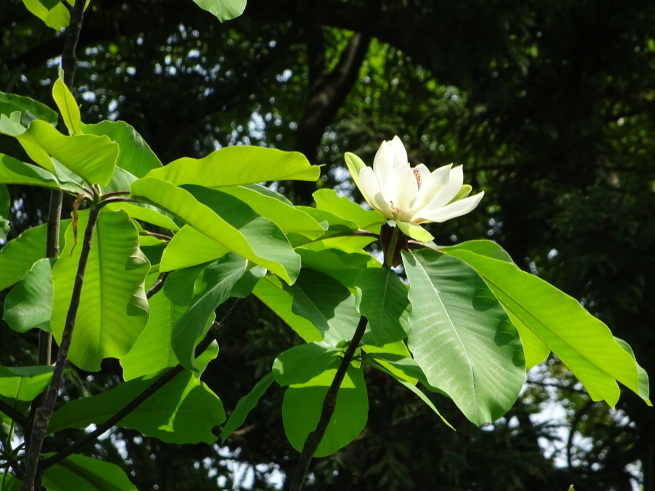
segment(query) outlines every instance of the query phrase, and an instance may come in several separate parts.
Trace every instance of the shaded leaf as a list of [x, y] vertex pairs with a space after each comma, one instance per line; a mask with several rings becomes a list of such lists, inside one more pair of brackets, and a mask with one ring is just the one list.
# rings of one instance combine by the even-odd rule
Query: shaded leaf
[[32, 267], [7, 295], [5, 300], [3, 320], [14, 330], [22, 333], [34, 328], [41, 329], [46, 332], [50, 332], [50, 321], [52, 314], [53, 288], [52, 279], [52, 266], [56, 260], [44, 258], [37, 261]]
[[0, 366], [0, 396], [10, 399], [20, 401], [31, 401], [45, 389], [51, 380], [54, 367], [50, 366], [10, 367]]
[[[337, 395], [335, 410], [323, 438], [314, 455], [316, 457], [323, 457], [331, 454], [352, 442], [365, 427], [368, 414], [368, 398], [362, 370], [351, 365], [348, 369]], [[336, 368], [331, 368], [305, 383], [291, 386], [285, 392], [282, 409], [282, 414], [285, 432], [290, 443], [300, 453], [309, 434], [316, 429], [320, 416], [325, 396], [337, 370]]]
[[247, 395], [239, 399], [237, 405], [225, 424], [221, 432], [221, 439], [223, 444], [231, 434], [243, 425], [248, 415], [256, 406], [261, 398], [274, 380], [272, 372], [269, 372], [261, 378]]
[[335, 360], [342, 350], [336, 348], [313, 343], [308, 343], [295, 346], [278, 355], [273, 364], [272, 372], [275, 380], [279, 385], [284, 386], [295, 384], [302, 384], [319, 375], [327, 369]]
[[53, 125], [57, 123], [58, 117], [57, 112], [53, 110], [44, 104], [27, 97], [10, 93], [0, 92], [0, 114], [8, 116], [15, 112], [20, 112], [21, 116], [20, 121], [23, 127], [27, 127], [33, 120], [38, 119], [43, 120]]
[[59, 189], [60, 187], [56, 177], [51, 173], [39, 167], [25, 163], [6, 155], [0, 154], [0, 182], [8, 184], [17, 184], [41, 186], [53, 189]]

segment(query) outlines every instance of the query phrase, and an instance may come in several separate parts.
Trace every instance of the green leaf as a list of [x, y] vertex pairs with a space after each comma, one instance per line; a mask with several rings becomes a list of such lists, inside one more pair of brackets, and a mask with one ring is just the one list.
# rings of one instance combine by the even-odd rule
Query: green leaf
[[57, 105], [66, 127], [71, 135], [79, 135], [83, 133], [80, 127], [81, 119], [80, 110], [76, 100], [62, 79], [63, 71], [60, 71], [60, 75], [55, 82], [53, 86], [52, 95]]
[[259, 401], [266, 391], [274, 381], [272, 372], [268, 372], [265, 376], [260, 379], [250, 392], [239, 400], [234, 410], [225, 424], [221, 432], [221, 439], [223, 444], [233, 432], [242, 426], [250, 412], [255, 408]]
[[310, 269], [304, 268], [295, 284], [285, 288], [293, 295], [293, 312], [298, 315], [310, 321], [321, 333], [324, 341], [333, 346], [344, 340], [350, 340], [359, 321], [360, 317], [356, 309], [356, 302], [355, 298], [346, 287], [336, 280], [326, 274]]
[[[107, 357], [120, 358], [129, 351], [148, 321], [148, 305], [144, 290], [144, 281], [150, 267], [148, 261], [138, 247], [138, 232], [125, 212], [101, 209], [93, 235], [92, 246], [85, 274], [69, 358], [78, 367], [88, 371], [98, 371], [102, 360]], [[89, 213], [85, 210], [79, 212], [78, 237], [79, 242], [76, 246], [71, 226], [66, 232], [66, 245], [52, 271], [54, 290], [53, 312], [51, 326], [54, 337], [60, 343], [70, 302]]]
[[559, 357], [585, 387], [593, 401], [605, 400], [612, 408], [617, 403], [620, 393], [617, 380], [639, 395], [645, 393], [641, 387], [638, 367], [632, 357], [614, 338], [608, 327], [590, 314], [574, 299], [538, 277], [522, 271], [512, 264], [465, 251], [450, 252], [475, 268], [491, 288], [511, 317], [518, 329], [529, 331]]
[[296, 254], [283, 233], [275, 224], [257, 214], [243, 202], [222, 192], [196, 186], [191, 187], [192, 192], [175, 186], [159, 179], [145, 178], [132, 183], [132, 196], [144, 198], [179, 217], [191, 226], [227, 248], [280, 276], [289, 283], [294, 282], [300, 267], [300, 257]]
[[396, 221], [396, 226], [407, 236], [418, 241], [423, 242], [429, 242], [435, 239], [429, 232], [419, 225], [412, 223]]
[[253, 291], [254, 295], [274, 312], [306, 342], [313, 342], [322, 340], [323, 337], [321, 333], [311, 321], [293, 311], [293, 305], [294, 299], [292, 293], [286, 289], [281, 281], [276, 277], [267, 275], [258, 282]]
[[236, 146], [221, 149], [212, 153], [201, 159], [183, 158], [174, 161], [162, 168], [150, 171], [147, 176], [164, 180], [176, 185], [195, 184], [211, 188], [259, 183], [268, 181], [285, 180], [304, 180], [313, 181], [317, 180], [320, 174], [320, 167], [312, 166], [302, 154], [297, 152], [286, 152], [269, 148], [249, 146]]
[[285, 386], [304, 383], [324, 372], [335, 360], [342, 351], [339, 349], [314, 343], [308, 343], [295, 346], [281, 353], [274, 361], [272, 371], [275, 380], [280, 386]]
[[[2, 491], [20, 491], [21, 485], [21, 481], [12, 475], [5, 472], [0, 475], [0, 484]], [[4, 415], [0, 412], [0, 418]]]
[[172, 335], [172, 343], [173, 349], [181, 365], [190, 370], [197, 370], [194, 353], [197, 345], [205, 334], [208, 327], [208, 319], [213, 315], [216, 308], [229, 298], [230, 293], [235, 284], [246, 273], [247, 261], [233, 252], [206, 267], [195, 281], [192, 298], [187, 311], [182, 314], [175, 324]]
[[631, 355], [636, 366], [638, 372], [639, 382], [639, 389], [637, 393], [649, 406], [653, 406], [649, 398], [649, 378], [647, 373], [638, 363], [631, 347], [627, 342], [619, 338], [614, 337], [615, 341], [625, 350]]
[[0, 154], [0, 183], [13, 184], [33, 185], [45, 187], [59, 190], [60, 186], [55, 176], [51, 173], [39, 167], [25, 163], [4, 154]]
[[43, 120], [53, 125], [57, 123], [58, 117], [57, 113], [46, 105], [28, 97], [2, 92], [0, 92], [0, 115], [10, 116], [14, 112], [21, 113], [20, 122], [24, 127], [28, 127], [31, 122], [37, 119]]
[[498, 419], [514, 404], [525, 381], [525, 372], [522, 346], [516, 329], [496, 298], [475, 270], [462, 261], [432, 250], [425, 249], [412, 254], [403, 251], [403, 261], [410, 284], [409, 298], [412, 304], [409, 320], [412, 327], [408, 337], [408, 345], [430, 384], [447, 393], [470, 421], [478, 425]]
[[[33, 264], [46, 256], [46, 242], [47, 230], [46, 225], [41, 225], [27, 230], [17, 237], [6, 243], [0, 251], [0, 291], [16, 283], [31, 269]], [[63, 245], [64, 232], [71, 220], [65, 220], [61, 222], [60, 237], [60, 245]]]
[[9, 117], [3, 114], [0, 115], [0, 134], [3, 134], [14, 137], [17, 137], [25, 133], [27, 129], [21, 122], [22, 113], [20, 111], [12, 112]]
[[158, 158], [138, 132], [130, 125], [122, 121], [103, 121], [97, 124], [82, 124], [81, 128], [84, 133], [100, 136], [106, 136], [118, 144], [120, 150], [116, 165], [121, 168], [140, 178], [144, 177], [150, 170], [161, 168], [162, 164]]
[[379, 347], [370, 345], [363, 345], [362, 350], [390, 373], [393, 377], [404, 380], [414, 385], [420, 380], [421, 382], [432, 390], [427, 381], [422, 371], [411, 355], [403, 340], [383, 346]]
[[245, 9], [246, 5], [246, 0], [193, 0], [199, 7], [213, 14], [218, 20], [222, 22], [233, 19], [241, 15]]
[[[335, 410], [322, 440], [313, 457], [323, 457], [331, 454], [353, 441], [365, 427], [368, 413], [368, 398], [362, 370], [353, 366], [349, 366], [345, 377], [338, 392]], [[285, 432], [290, 443], [300, 453], [309, 434], [316, 429], [322, 411], [323, 401], [338, 369], [330, 368], [321, 374], [302, 384], [290, 386], [285, 393], [282, 409], [282, 414]]]
[[362, 271], [368, 267], [379, 269], [381, 265], [376, 259], [369, 254], [356, 252], [348, 253], [332, 248], [317, 251], [305, 248], [300, 248], [296, 251], [301, 255], [303, 267], [323, 272], [336, 279], [349, 288], [354, 288], [357, 278]]
[[146, 205], [123, 202], [108, 203], [106, 207], [114, 211], [123, 210], [133, 219], [143, 221], [167, 230], [176, 231], [180, 230], [176, 223], [168, 216], [153, 208]]
[[[134, 429], [143, 433], [147, 436], [154, 437], [168, 443], [213, 443], [217, 438], [212, 432], [213, 428], [225, 421], [225, 414], [221, 401], [207, 386], [188, 371], [183, 371], [157, 391], [117, 424], [117, 426]], [[48, 428], [50, 435], [66, 428], [84, 428], [91, 424], [101, 424], [146, 390], [163, 374], [154, 376], [148, 376], [122, 383], [115, 387], [92, 397], [72, 400], [66, 403], [54, 413]]]
[[483, 256], [503, 261], [509, 263], [514, 264], [510, 256], [501, 246], [494, 242], [489, 240], [470, 240], [454, 246], [442, 247], [439, 248], [440, 251], [449, 254], [455, 251], [468, 251]]
[[50, 319], [52, 315], [53, 288], [52, 279], [52, 266], [56, 260], [43, 258], [37, 261], [12, 290], [8, 294], [5, 299], [3, 320], [14, 330], [22, 333], [34, 328], [41, 329], [46, 332], [50, 332]]
[[215, 260], [227, 254], [230, 250], [191, 226], [185, 225], [175, 234], [165, 249], [161, 259], [160, 270], [163, 272], [172, 271], [193, 266]]
[[45, 389], [49, 383], [52, 377], [53, 367], [49, 366], [9, 367], [0, 366], [0, 396], [10, 399], [20, 401], [31, 401]]
[[358, 177], [360, 172], [366, 165], [356, 154], [349, 152], [344, 153], [344, 158], [352, 178], [359, 189], [360, 186]]
[[362, 271], [357, 281], [357, 308], [360, 314], [366, 317], [368, 321], [367, 329], [362, 340], [363, 344], [382, 346], [405, 339], [410, 329], [410, 325], [408, 320], [411, 307], [408, 297], [408, 289], [393, 270], [386, 268], [368, 268]]
[[[91, 490], [100, 491], [136, 491], [137, 487], [131, 482], [125, 472], [117, 465], [80, 455], [74, 454], [50, 467], [44, 471], [42, 482], [47, 491]], [[53, 453], [43, 455], [47, 457], [54, 455]]]
[[118, 145], [105, 136], [85, 135], [67, 136], [63, 135], [46, 122], [37, 120], [32, 123], [27, 131], [17, 138], [30, 157], [38, 164], [57, 176], [54, 164], [49, 157], [54, 158], [66, 168], [82, 178], [89, 184], [99, 184], [105, 186], [111, 181], [119, 151]]
[[328, 211], [339, 217], [355, 222], [359, 229], [370, 231], [374, 233], [379, 233], [381, 224], [387, 223], [385, 217], [377, 211], [373, 210], [366, 210], [356, 203], [345, 197], [339, 197], [334, 189], [322, 189], [317, 191], [313, 195], [317, 209]]
[[401, 378], [396, 377], [393, 373], [384, 368], [381, 365], [376, 367], [379, 370], [391, 376], [405, 387], [416, 395], [431, 409], [432, 409], [447, 426], [454, 430], [454, 428], [444, 417], [438, 410], [431, 400], [417, 387], [413, 384]]
[[67, 27], [70, 22], [70, 14], [68, 10], [63, 4], [62, 0], [22, 0], [27, 9], [34, 15], [40, 19], [49, 27], [55, 30], [59, 30]]
[[287, 203], [271, 191], [262, 186], [252, 185], [248, 186], [234, 186], [221, 188], [221, 192], [231, 195], [244, 202], [260, 215], [272, 221], [286, 234], [296, 234], [312, 240], [322, 236], [325, 230], [317, 221], [305, 212]]

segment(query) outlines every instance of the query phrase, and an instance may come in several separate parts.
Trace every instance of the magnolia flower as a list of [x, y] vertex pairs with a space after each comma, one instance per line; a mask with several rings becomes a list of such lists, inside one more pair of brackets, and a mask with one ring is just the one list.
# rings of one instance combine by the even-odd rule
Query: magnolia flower
[[384, 215], [387, 219], [395, 221], [397, 225], [405, 234], [422, 241], [432, 240], [432, 236], [419, 225], [430, 222], [442, 222], [469, 213], [477, 206], [484, 194], [483, 192], [469, 197], [472, 187], [463, 183], [463, 171], [462, 166], [453, 167], [449, 165], [441, 167], [432, 172], [423, 164], [410, 168], [406, 151], [400, 139], [396, 136], [390, 141], [383, 141], [374, 159], [373, 168], [366, 166], [355, 154], [347, 153], [345, 157], [352, 176], [369, 205]]

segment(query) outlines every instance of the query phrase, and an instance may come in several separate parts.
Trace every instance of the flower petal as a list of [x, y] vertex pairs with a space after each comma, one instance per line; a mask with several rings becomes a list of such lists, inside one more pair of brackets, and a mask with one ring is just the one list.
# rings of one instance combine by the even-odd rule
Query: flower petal
[[370, 167], [364, 167], [359, 174], [359, 187], [364, 197], [371, 207], [381, 212], [386, 218], [393, 218], [393, 211], [381, 191], [377, 176]]
[[394, 165], [394, 152], [389, 142], [383, 141], [375, 156], [373, 166], [373, 171], [377, 177], [381, 192], [386, 196], [392, 184], [392, 172]]
[[400, 166], [393, 169], [393, 180], [390, 192], [387, 196], [388, 200], [394, 204], [398, 214], [398, 219], [405, 221], [410, 221], [412, 214], [412, 210], [419, 190], [417, 181], [413, 170], [408, 166]]
[[394, 136], [394, 137], [389, 143], [393, 150], [394, 156], [394, 167], [405, 166], [409, 166], [408, 158], [406, 150], [402, 142], [398, 136]]
[[439, 223], [468, 213], [477, 207], [484, 194], [484, 191], [473, 196], [456, 201], [445, 206], [431, 206], [417, 212], [413, 220], [416, 223], [422, 223], [426, 221], [437, 222]]
[[[449, 175], [451, 171], [452, 165], [448, 165], [439, 168], [425, 176], [423, 174], [423, 170], [419, 169], [421, 174], [421, 184], [417, 198], [417, 200], [414, 205], [415, 212], [419, 212], [423, 208], [427, 207], [431, 202], [439, 198], [448, 181]], [[449, 200], [443, 200], [442, 206], [443, 205], [447, 204]], [[416, 167], [420, 168], [421, 166]]]

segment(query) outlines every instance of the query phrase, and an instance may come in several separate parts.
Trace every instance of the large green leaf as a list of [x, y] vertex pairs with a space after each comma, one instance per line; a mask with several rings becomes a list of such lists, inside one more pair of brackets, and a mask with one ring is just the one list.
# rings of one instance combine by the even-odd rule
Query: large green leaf
[[0, 115], [10, 116], [14, 112], [21, 113], [20, 123], [26, 128], [34, 119], [41, 119], [53, 125], [57, 123], [58, 117], [57, 113], [46, 105], [27, 97], [9, 93], [0, 92]]
[[116, 210], [124, 210], [131, 218], [143, 221], [162, 228], [173, 231], [178, 231], [179, 227], [170, 217], [147, 205], [124, 202], [114, 202], [106, 205], [109, 209]]
[[0, 154], [0, 183], [31, 185], [46, 187], [59, 190], [60, 186], [55, 176], [51, 173], [39, 167], [25, 163], [4, 154]]
[[228, 437], [245, 422], [248, 415], [256, 406], [259, 401], [266, 391], [274, 381], [272, 372], [268, 372], [265, 376], [260, 379], [250, 392], [239, 400], [234, 410], [225, 424], [221, 432], [221, 439], [224, 443]]
[[409, 320], [412, 327], [408, 337], [408, 345], [430, 384], [446, 392], [470, 421], [478, 425], [498, 419], [514, 404], [525, 381], [524, 358], [520, 339], [507, 314], [489, 288], [475, 270], [462, 261], [433, 250], [426, 249], [412, 253], [403, 252], [403, 261], [410, 284], [409, 298], [412, 304]]
[[[117, 426], [131, 428], [168, 443], [213, 443], [217, 438], [212, 432], [213, 428], [225, 421], [225, 413], [220, 399], [202, 382], [189, 371], [182, 371], [117, 424]], [[155, 382], [162, 374], [148, 376], [122, 383], [111, 389], [91, 397], [69, 401], [54, 413], [48, 428], [50, 434], [55, 433], [65, 428], [84, 428], [91, 424], [101, 424], [116, 413]]]
[[408, 297], [408, 288], [398, 277], [397, 273], [387, 268], [367, 268], [362, 271], [357, 280], [357, 308], [361, 315], [365, 316], [368, 321], [367, 329], [362, 340], [363, 344], [382, 346], [405, 339], [410, 329], [409, 314], [411, 307]]
[[281, 386], [285, 386], [304, 383], [324, 372], [335, 360], [342, 351], [340, 349], [315, 343], [308, 343], [295, 346], [278, 355], [273, 364], [272, 372], [276, 382]]
[[159, 179], [143, 178], [132, 184], [132, 196], [144, 198], [179, 217], [189, 225], [231, 250], [278, 275], [290, 284], [294, 282], [300, 267], [300, 257], [296, 254], [283, 233], [274, 223], [260, 216], [238, 199], [219, 191], [195, 186], [190, 187], [191, 192]]
[[378, 233], [382, 224], [386, 223], [386, 219], [380, 212], [373, 210], [366, 210], [356, 203], [350, 200], [346, 197], [339, 197], [334, 189], [323, 189], [316, 191], [313, 195], [317, 209], [327, 211], [335, 215], [345, 219], [354, 221], [360, 229]]
[[[16, 283], [31, 269], [33, 264], [46, 256], [46, 242], [47, 230], [46, 225], [41, 225], [27, 230], [15, 238], [5, 244], [0, 251], [0, 291]], [[66, 228], [71, 220], [65, 220], [61, 222], [60, 245], [63, 245], [63, 239]]]
[[5, 300], [3, 320], [13, 329], [18, 332], [25, 332], [33, 328], [38, 328], [50, 333], [50, 321], [52, 314], [53, 288], [51, 271], [55, 260], [45, 258], [37, 261], [19, 282], [7, 295]]
[[279, 150], [261, 147], [247, 146], [236, 146], [221, 149], [212, 153], [201, 159], [183, 158], [177, 160], [160, 169], [156, 169], [149, 172], [147, 176], [161, 179], [176, 185], [195, 184], [213, 188], [238, 185], [255, 184], [268, 181], [285, 180], [304, 180], [315, 181], [320, 176], [320, 168], [316, 166], [311, 166], [304, 156], [297, 152], [284, 152]]
[[[121, 468], [114, 464], [102, 461], [85, 456], [74, 454], [48, 468], [44, 472], [42, 482], [47, 491], [71, 491], [75, 490], [114, 491], [137, 491], [136, 487]], [[48, 457], [55, 454], [44, 454]]]
[[86, 135], [64, 136], [49, 124], [43, 121], [36, 120], [32, 123], [27, 131], [18, 137], [20, 143], [32, 159], [51, 173], [57, 174], [55, 167], [50, 157], [55, 159], [66, 168], [82, 178], [89, 184], [98, 184], [106, 186], [111, 180], [119, 153], [118, 145], [105, 136]]
[[206, 267], [196, 279], [193, 290], [193, 296], [188, 308], [180, 317], [175, 324], [172, 335], [172, 343], [173, 349], [181, 365], [190, 370], [196, 370], [195, 357], [195, 348], [205, 334], [208, 327], [208, 319], [213, 315], [216, 308], [229, 298], [230, 293], [238, 280], [245, 274], [248, 261], [234, 253], [230, 253]]
[[[337, 395], [335, 410], [323, 438], [314, 455], [316, 457], [321, 457], [329, 455], [352, 442], [365, 427], [368, 414], [368, 398], [362, 370], [350, 365]], [[321, 374], [302, 384], [290, 386], [285, 393], [282, 409], [282, 414], [285, 432], [289, 441], [294, 448], [300, 452], [309, 434], [315, 430], [321, 414], [326, 393], [333, 380], [337, 369], [332, 367]]]
[[335, 248], [328, 248], [321, 250], [313, 250], [306, 247], [297, 249], [297, 252], [301, 255], [303, 267], [312, 269], [323, 272], [336, 279], [346, 286], [354, 289], [357, 278], [363, 270], [368, 267], [377, 269], [381, 266], [379, 262], [369, 254], [364, 252], [355, 252], [347, 253]]
[[63, 4], [63, 0], [23, 0], [24, 4], [29, 11], [44, 22], [49, 27], [55, 30], [59, 30], [68, 26], [70, 21], [70, 14], [68, 9]]
[[309, 320], [321, 333], [325, 342], [333, 346], [344, 340], [350, 341], [360, 318], [356, 308], [356, 299], [346, 287], [338, 281], [321, 272], [310, 269], [304, 268], [295, 284], [286, 288], [293, 295], [293, 312], [297, 315]]
[[9, 221], [8, 219], [11, 209], [11, 199], [7, 188], [5, 184], [0, 184], [0, 242], [5, 242], [10, 229]]
[[522, 271], [512, 264], [462, 250], [449, 253], [472, 265], [485, 280], [519, 329], [531, 331], [544, 344], [569, 368], [585, 387], [594, 401], [604, 400], [613, 408], [617, 402], [620, 394], [617, 380], [647, 400], [640, 382], [638, 367], [631, 355], [617, 343], [608, 327], [590, 314], [574, 299], [538, 277]]
[[193, 0], [198, 6], [216, 16], [218, 20], [222, 22], [233, 19], [241, 15], [245, 9], [247, 0]]
[[[139, 249], [138, 232], [125, 212], [102, 209], [99, 214], [85, 275], [69, 356], [70, 361], [86, 371], [99, 371], [101, 360], [107, 357], [119, 358], [129, 351], [147, 322], [148, 316], [148, 306], [144, 290], [144, 281], [149, 269], [149, 263]], [[57, 342], [61, 341], [66, 316], [70, 305], [74, 281], [82, 248], [82, 243], [89, 214], [87, 210], [79, 212], [78, 239], [80, 243], [76, 245], [72, 226], [66, 232], [66, 245], [52, 271], [54, 290], [53, 313], [50, 327]]]
[[73, 95], [62, 79], [62, 71], [53, 85], [52, 96], [56, 103], [65, 125], [71, 135], [78, 135], [82, 134], [81, 127], [80, 129], [81, 118], [79, 107]]
[[275, 193], [262, 186], [251, 185], [249, 186], [234, 186], [221, 188], [221, 191], [237, 198], [246, 203], [256, 212], [274, 222], [285, 234], [296, 234], [302, 237], [312, 240], [322, 236], [325, 230], [317, 221], [305, 212], [288, 203]]
[[17, 401], [31, 401], [45, 389], [52, 377], [53, 367], [49, 366], [9, 367], [0, 366], [0, 396]]
[[193, 266], [215, 260], [227, 254], [230, 250], [196, 229], [186, 224], [176, 233], [163, 252], [160, 268], [163, 272], [176, 270]]
[[267, 275], [258, 282], [253, 291], [254, 295], [274, 312], [284, 321], [306, 342], [313, 342], [322, 340], [323, 336], [316, 326], [308, 319], [294, 312], [293, 307], [294, 298], [292, 293], [285, 288], [283, 283], [276, 277]]
[[118, 144], [120, 151], [116, 165], [139, 178], [144, 177], [150, 170], [163, 167], [161, 162], [146, 142], [136, 130], [128, 124], [122, 121], [103, 121], [97, 124], [82, 124], [82, 131], [86, 134], [101, 136], [105, 135]]

